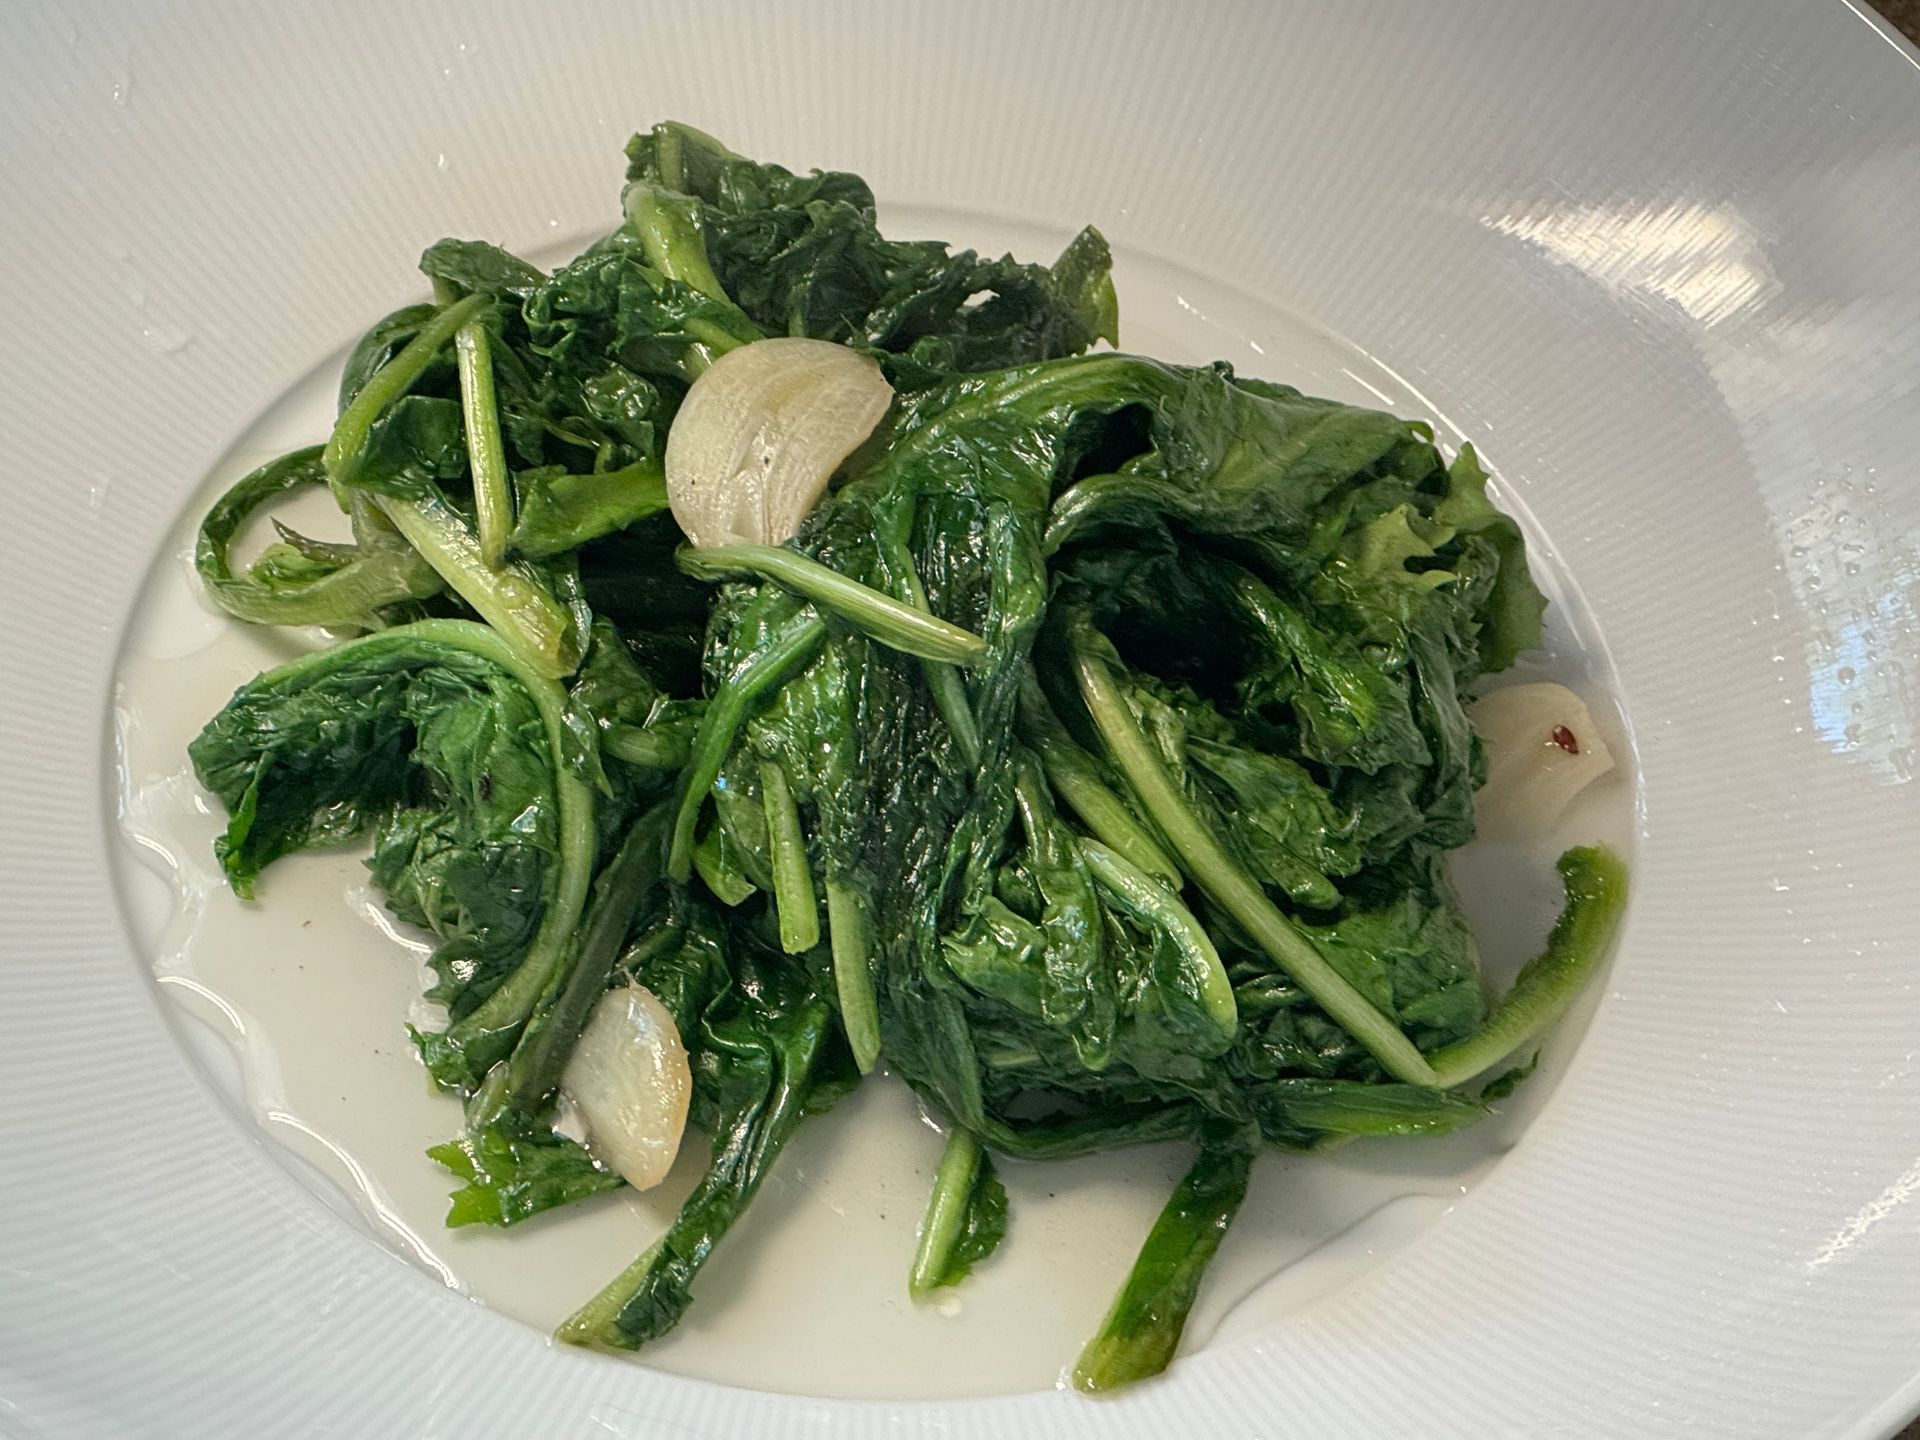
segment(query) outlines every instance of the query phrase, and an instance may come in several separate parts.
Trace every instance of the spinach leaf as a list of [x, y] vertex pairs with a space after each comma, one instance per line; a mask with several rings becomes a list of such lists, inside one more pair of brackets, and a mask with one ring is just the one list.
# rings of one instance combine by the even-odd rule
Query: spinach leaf
[[517, 1032], [566, 949], [584, 900], [593, 854], [593, 798], [565, 756], [564, 698], [554, 684], [527, 670], [488, 629], [466, 621], [424, 621], [313, 653], [243, 686], [189, 747], [196, 773], [232, 816], [216, 851], [235, 892], [250, 897], [261, 870], [283, 854], [373, 833], [372, 875], [398, 917], [431, 929], [442, 942], [433, 960], [440, 979], [430, 995], [448, 1006], [453, 1025], [443, 1034], [420, 1037], [431, 1071], [440, 1084], [472, 1085]]
[[889, 242], [877, 230], [873, 194], [859, 177], [833, 172], [797, 176], [780, 166], [748, 161], [692, 127], [667, 122], [629, 142], [629, 185], [685, 198], [714, 281], [764, 333], [799, 335], [848, 343], [875, 353], [897, 387], [918, 388], [956, 371], [982, 371], [1077, 353], [1101, 337], [1117, 343], [1117, 310], [1106, 243], [1095, 230], [1082, 231], [1051, 268], [951, 251], [939, 242]]
[[422, 255], [419, 267], [432, 281], [454, 285], [462, 293], [523, 300], [539, 287], [545, 278], [538, 269], [501, 248], [486, 242], [447, 238], [434, 243]]
[[429, 1151], [428, 1155], [465, 1184], [452, 1195], [445, 1223], [454, 1228], [477, 1224], [506, 1227], [545, 1211], [571, 1204], [622, 1185], [619, 1177], [597, 1166], [582, 1145], [554, 1131], [546, 1117], [530, 1118], [514, 1110]]
[[326, 483], [320, 447], [314, 445], [279, 457], [243, 477], [215, 503], [203, 520], [196, 541], [195, 566], [211, 597], [232, 616], [252, 623], [377, 629], [385, 616], [410, 602], [433, 597], [445, 588], [439, 576], [420, 555], [391, 532], [371, 534], [362, 545], [338, 546], [311, 541], [281, 527], [281, 542], [268, 548], [243, 576], [234, 572], [230, 551], [233, 542], [257, 511], [300, 488]]

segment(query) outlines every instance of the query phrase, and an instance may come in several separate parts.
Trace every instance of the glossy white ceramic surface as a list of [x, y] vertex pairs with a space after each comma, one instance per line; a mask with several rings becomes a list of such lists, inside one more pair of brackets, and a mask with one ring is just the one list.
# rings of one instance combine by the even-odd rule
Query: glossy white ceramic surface
[[[1920, 1399], [1920, 1109], [1914, 591], [1920, 530], [1920, 74], [1912, 50], [1845, 6], [1777, 3], [1140, 5], [249, 6], [30, 5], [5, 17], [0, 122], [10, 192], [0, 223], [10, 289], [0, 374], [8, 476], [0, 1002], [7, 1166], [0, 1176], [0, 1401], [24, 1434], [719, 1435], [1878, 1436]], [[1633, 732], [1645, 798], [1631, 923], [1590, 1031], [1545, 1113], [1474, 1193], [1383, 1263], [1185, 1360], [1165, 1382], [1097, 1406], [1063, 1393], [913, 1404], [779, 1398], [547, 1348], [533, 1331], [446, 1294], [319, 1204], [218, 1101], [169, 1029], [116, 893], [109, 682], [135, 594], [184, 501], [238, 434], [362, 321], [413, 294], [403, 258], [442, 233], [486, 235], [525, 250], [603, 222], [626, 131], [665, 114], [713, 128], [750, 153], [862, 170], [884, 198], [1067, 232], [1080, 220], [1338, 337], [1488, 452], [1606, 637]]]

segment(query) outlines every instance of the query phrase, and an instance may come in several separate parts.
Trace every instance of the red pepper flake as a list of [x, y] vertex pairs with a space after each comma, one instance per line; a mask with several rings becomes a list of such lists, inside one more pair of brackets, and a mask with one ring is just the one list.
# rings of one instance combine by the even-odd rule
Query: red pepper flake
[[1564, 725], [1556, 725], [1551, 732], [1551, 742], [1570, 755], [1578, 755], [1580, 751], [1579, 742], [1573, 732]]

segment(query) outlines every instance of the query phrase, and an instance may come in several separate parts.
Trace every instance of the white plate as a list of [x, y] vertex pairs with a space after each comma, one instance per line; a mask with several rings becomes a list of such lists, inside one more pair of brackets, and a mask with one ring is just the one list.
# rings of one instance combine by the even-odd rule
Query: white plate
[[[9, 298], [0, 375], [12, 540], [4, 570], [5, 837], [0, 839], [0, 1078], [8, 1098], [0, 1204], [0, 1425], [33, 1434], [844, 1434], [1877, 1436], [1912, 1408], [1920, 1343], [1920, 1113], [1915, 661], [1920, 432], [1920, 79], [1911, 50], [1847, 8], [1482, 3], [1442, 7], [776, 6], [251, 7], [106, 5], [10, 16], [0, 55], [0, 127], [13, 194], [0, 213]], [[231, 443], [366, 318], [412, 296], [407, 259], [440, 233], [484, 235], [526, 250], [607, 222], [626, 132], [665, 115], [693, 120], [755, 155], [861, 170], [886, 200], [1017, 231], [1060, 235], [1092, 218], [1145, 270], [1172, 265], [1353, 347], [1420, 408], [1482, 442], [1607, 639], [1633, 729], [1645, 799], [1630, 927], [1591, 1028], [1545, 1113], [1474, 1192], [1397, 1254], [1109, 1404], [1058, 1393], [907, 1405], [766, 1396], [568, 1351], [423, 1279], [317, 1200], [203, 1078], [164, 1019], [114, 882], [109, 683], [135, 593], [185, 501]], [[1257, 325], [1197, 309], [1182, 333], [1259, 340]]]

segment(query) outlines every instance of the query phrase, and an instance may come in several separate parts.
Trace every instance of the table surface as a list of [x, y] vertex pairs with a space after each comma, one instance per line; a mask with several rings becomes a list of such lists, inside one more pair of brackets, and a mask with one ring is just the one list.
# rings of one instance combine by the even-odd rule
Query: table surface
[[1870, 4], [1906, 34], [1916, 45], [1920, 47], [1920, 0], [1869, 0]]

